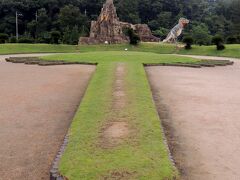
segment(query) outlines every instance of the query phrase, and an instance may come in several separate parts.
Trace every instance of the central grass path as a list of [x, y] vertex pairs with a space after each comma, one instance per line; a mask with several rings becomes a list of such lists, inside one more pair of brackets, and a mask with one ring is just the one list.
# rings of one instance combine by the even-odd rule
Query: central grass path
[[162, 127], [153, 101], [151, 92], [144, 68], [143, 63], [161, 63], [165, 62], [170, 63], [180, 62], [189, 63], [196, 63], [196, 59], [166, 55], [161, 55], [152, 53], [128, 52], [96, 52], [92, 53], [70, 54], [41, 57], [45, 60], [61, 60], [98, 63], [96, 71], [73, 121], [69, 133], [69, 143], [63, 156], [60, 162], [60, 173], [71, 180], [86, 179], [146, 179], [169, 180], [178, 178], [178, 172], [169, 158], [169, 153], [165, 143]]

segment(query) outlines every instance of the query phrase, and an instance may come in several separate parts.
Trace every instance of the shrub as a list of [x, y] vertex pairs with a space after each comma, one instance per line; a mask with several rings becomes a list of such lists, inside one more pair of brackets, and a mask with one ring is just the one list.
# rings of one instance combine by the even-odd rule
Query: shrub
[[216, 45], [221, 44], [223, 44], [224, 40], [223, 39], [220, 35], [217, 35], [212, 38], [212, 43]]
[[240, 43], [240, 35], [238, 35], [236, 36], [237, 42], [238, 43]]
[[60, 36], [61, 38], [61, 33], [58, 31], [52, 31], [51, 34], [51, 42], [54, 44], [59, 44]]
[[17, 40], [15, 36], [11, 36], [9, 39], [9, 42], [12, 43], [17, 43]]
[[20, 39], [19, 37], [18, 43], [34, 43], [34, 39], [30, 37], [21, 37]]
[[169, 31], [169, 29], [164, 28], [160, 28], [157, 30], [153, 31], [153, 35], [158, 37], [162, 39], [165, 39]]
[[217, 49], [217, 50], [221, 50], [225, 49], [225, 47], [223, 43], [224, 41], [222, 37], [218, 35], [214, 36], [212, 39], [212, 43], [216, 45]]
[[4, 33], [0, 33], [0, 44], [1, 44], [5, 43], [8, 39], [8, 35]]
[[224, 50], [225, 48], [226, 47], [222, 44], [221, 44], [217, 46], [217, 50]]
[[44, 39], [40, 37], [36, 39], [36, 43], [48, 43], [44, 40], [46, 39]]
[[185, 46], [186, 51], [187, 50], [192, 49], [191, 45], [192, 45], [194, 41], [192, 37], [190, 36], [185, 37], [183, 39], [183, 43], [187, 44]]
[[230, 44], [236, 44], [237, 42], [237, 37], [233, 36], [229, 36], [227, 39], [227, 43]]
[[126, 33], [130, 40], [130, 44], [133, 45], [138, 45], [140, 41], [140, 40], [139, 36], [135, 33], [133, 29], [129, 28], [126, 30]]
[[40, 37], [36, 39], [36, 43], [45, 43], [43, 44], [47, 43], [45, 44], [50, 44], [51, 40], [50, 38], [46, 38]]

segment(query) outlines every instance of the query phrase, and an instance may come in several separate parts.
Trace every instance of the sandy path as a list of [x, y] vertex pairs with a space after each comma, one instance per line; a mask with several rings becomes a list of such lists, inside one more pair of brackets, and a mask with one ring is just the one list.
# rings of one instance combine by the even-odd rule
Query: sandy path
[[30, 65], [7, 63], [2, 60], [7, 56], [0, 56], [0, 145], [0, 180], [13, 180], [17, 179], [22, 180], [49, 179], [49, 171], [51, 163], [55, 156], [71, 122], [73, 116], [83, 94], [86, 88], [88, 82], [95, 68], [94, 66], [78, 65], [53, 66], [45, 67], [34, 65]]
[[239, 109], [240, 105], [240, 61], [235, 61], [234, 66], [195, 69], [191, 68], [175, 67], [147, 67], [146, 70], [150, 80], [161, 118], [168, 134], [168, 138], [171, 142], [174, 157], [178, 165], [182, 169], [183, 175], [183, 179], [194, 180], [236, 180], [240, 179], [240, 158], [239, 154], [240, 150], [240, 113]]

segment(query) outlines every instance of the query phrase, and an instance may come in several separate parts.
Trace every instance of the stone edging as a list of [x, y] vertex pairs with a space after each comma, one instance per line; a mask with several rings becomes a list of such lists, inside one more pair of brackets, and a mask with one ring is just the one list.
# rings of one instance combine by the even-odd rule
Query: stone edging
[[64, 153], [68, 143], [69, 138], [68, 134], [67, 134], [64, 139], [63, 143], [60, 148], [52, 164], [50, 171], [50, 180], [66, 180], [66, 178], [60, 174], [59, 167], [60, 160], [63, 154]]

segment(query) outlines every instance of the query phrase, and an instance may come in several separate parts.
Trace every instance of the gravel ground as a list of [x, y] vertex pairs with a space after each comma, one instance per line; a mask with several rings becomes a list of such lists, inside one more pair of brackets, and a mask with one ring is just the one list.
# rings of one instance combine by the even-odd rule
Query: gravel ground
[[[30, 65], [7, 63], [3, 60], [6, 56], [0, 56], [0, 146], [0, 180], [13, 180], [17, 179], [22, 180], [49, 179], [49, 170], [52, 162], [63, 140], [76, 110], [78, 106], [93, 72], [96, 67], [85, 65], [76, 65], [54, 66], [45, 67]], [[37, 56], [35, 55], [13, 55], [16, 56]]]
[[239, 109], [240, 105], [240, 61], [232, 58], [224, 58], [200, 56], [194, 56], [203, 59], [225, 59], [234, 60], [235, 64], [232, 66], [209, 68], [202, 68], [198, 69], [179, 67], [147, 67], [146, 69], [160, 115], [167, 133], [168, 140], [175, 160], [182, 173], [182, 179], [193, 180], [235, 180], [240, 179], [240, 158], [239, 154], [240, 150], [240, 113]]

